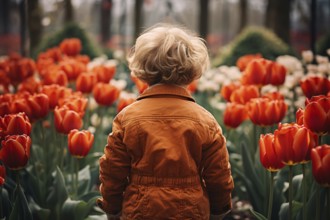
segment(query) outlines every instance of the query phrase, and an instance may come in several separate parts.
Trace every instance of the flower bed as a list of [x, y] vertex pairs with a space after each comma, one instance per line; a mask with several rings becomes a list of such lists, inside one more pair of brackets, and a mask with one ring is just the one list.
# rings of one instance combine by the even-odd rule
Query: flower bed
[[[109, 60], [105, 57], [99, 57], [93, 60], [80, 53], [82, 45], [78, 39], [65, 39], [60, 45], [39, 54], [38, 58], [34, 60], [15, 54], [0, 58], [0, 138], [1, 142], [0, 157], [0, 181], [1, 189], [0, 217], [11, 219], [95, 219], [105, 215], [95, 204], [96, 198], [100, 196], [98, 189], [99, 181], [98, 159], [102, 155], [107, 136], [111, 131], [111, 123], [116, 114], [138, 97], [148, 86], [130, 75], [123, 58], [119, 55], [116, 60]], [[222, 66], [211, 69], [197, 82], [192, 83], [188, 88], [198, 102], [214, 115], [223, 129], [227, 142], [235, 188], [233, 193], [234, 209], [227, 219], [234, 219], [238, 216], [247, 216], [260, 219], [306, 219], [326, 219], [330, 217], [330, 172], [330, 148], [329, 144], [330, 120], [330, 64], [327, 57], [316, 56], [316, 64], [312, 64], [311, 53], [305, 51], [303, 62], [291, 56], [279, 56], [276, 61], [265, 60], [260, 54], [241, 57], [235, 67]]]

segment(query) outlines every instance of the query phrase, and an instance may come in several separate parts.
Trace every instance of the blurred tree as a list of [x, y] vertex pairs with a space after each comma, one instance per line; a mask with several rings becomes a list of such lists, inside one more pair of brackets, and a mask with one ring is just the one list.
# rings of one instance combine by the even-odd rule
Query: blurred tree
[[9, 31], [10, 21], [9, 16], [10, 0], [4, 0], [0, 1], [0, 13], [1, 17], [0, 22], [1, 20], [0, 29], [0, 33], [2, 33], [7, 34]]
[[286, 43], [290, 43], [290, 20], [291, 4], [291, 0], [268, 0], [268, 2], [266, 12], [266, 27], [270, 29], [280, 38]]
[[107, 45], [106, 44], [110, 38], [111, 32], [111, 14], [112, 4], [112, 0], [102, 0], [101, 7], [101, 41], [103, 45]]
[[240, 7], [240, 21], [239, 32], [240, 32], [246, 27], [247, 21], [247, 0], [241, 0], [239, 1]]
[[30, 45], [32, 51], [39, 43], [41, 39], [42, 33], [42, 26], [41, 22], [42, 18], [42, 10], [39, 3], [39, 0], [29, 0], [28, 3], [28, 15], [27, 13], [28, 19], [28, 25], [30, 37]]
[[205, 39], [206, 39], [208, 32], [208, 10], [209, 0], [201, 0], [199, 1], [200, 5], [199, 24], [199, 28], [200, 36]]
[[135, 27], [134, 34], [136, 40], [139, 35], [140, 33], [140, 30], [142, 22], [142, 12], [141, 14], [143, 4], [143, 0], [135, 0], [135, 11], [134, 20], [135, 24], [134, 22]]
[[74, 19], [74, 13], [73, 6], [71, 0], [64, 0], [64, 22], [67, 23], [72, 22]]

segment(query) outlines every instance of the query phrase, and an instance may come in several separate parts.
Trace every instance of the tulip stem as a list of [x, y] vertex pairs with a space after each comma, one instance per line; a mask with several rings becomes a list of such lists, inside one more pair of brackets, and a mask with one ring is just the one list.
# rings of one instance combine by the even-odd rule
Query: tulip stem
[[272, 212], [273, 200], [274, 184], [274, 180], [275, 172], [271, 172], [271, 178], [270, 183], [269, 194], [268, 209], [268, 215], [267, 219], [270, 220], [271, 220]]
[[327, 212], [328, 218], [326, 219], [330, 219], [330, 188], [329, 187], [325, 190], [327, 190]]
[[303, 193], [303, 220], [306, 220], [307, 216], [306, 202], [307, 200], [307, 193], [306, 176], [306, 168], [304, 162], [302, 165], [302, 173], [303, 177], [302, 181]]
[[78, 179], [79, 171], [78, 164], [78, 160], [77, 158], [73, 158], [75, 172], [74, 179], [74, 196], [77, 197], [78, 195]]
[[1, 184], [0, 189], [0, 219], [2, 219], [3, 215], [2, 199], [2, 195], [3, 187]]
[[320, 219], [320, 193], [321, 189], [317, 183], [316, 184], [317, 189], [316, 196], [316, 218], [314, 219]]
[[289, 220], [292, 220], [292, 208], [293, 192], [292, 182], [293, 174], [293, 170], [292, 166], [289, 166]]

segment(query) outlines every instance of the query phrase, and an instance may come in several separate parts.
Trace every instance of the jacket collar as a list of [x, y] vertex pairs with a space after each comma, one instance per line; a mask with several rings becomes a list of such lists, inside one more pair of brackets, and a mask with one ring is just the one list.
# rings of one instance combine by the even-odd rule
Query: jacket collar
[[150, 97], [161, 96], [171, 96], [175, 97], [176, 96], [179, 98], [187, 99], [187, 100], [195, 102], [194, 98], [190, 95], [189, 91], [183, 87], [175, 85], [163, 84], [155, 84], [146, 89], [137, 99], [138, 100], [139, 100]]

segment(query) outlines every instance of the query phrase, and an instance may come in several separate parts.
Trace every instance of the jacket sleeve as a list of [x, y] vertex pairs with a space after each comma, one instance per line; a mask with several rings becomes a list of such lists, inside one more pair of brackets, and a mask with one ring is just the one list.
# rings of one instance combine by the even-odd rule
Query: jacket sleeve
[[219, 215], [224, 214], [229, 211], [232, 207], [231, 200], [231, 193], [233, 189], [234, 185], [233, 180], [231, 174], [228, 151], [227, 150], [225, 137], [222, 134], [221, 129], [218, 124], [213, 131], [210, 131], [209, 143], [203, 147], [203, 166], [202, 175], [209, 198], [210, 204], [210, 213], [214, 215]]
[[107, 144], [104, 150], [104, 155], [99, 159], [100, 167], [100, 191], [102, 198], [97, 200], [97, 204], [108, 214], [116, 214], [120, 212], [122, 208], [123, 194], [126, 187], [128, 183], [128, 179], [130, 168], [130, 158], [127, 152], [125, 144], [123, 142], [123, 136], [124, 132], [120, 122], [120, 116], [118, 115], [114, 120], [112, 129], [112, 133], [110, 133], [107, 140]]

